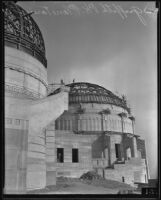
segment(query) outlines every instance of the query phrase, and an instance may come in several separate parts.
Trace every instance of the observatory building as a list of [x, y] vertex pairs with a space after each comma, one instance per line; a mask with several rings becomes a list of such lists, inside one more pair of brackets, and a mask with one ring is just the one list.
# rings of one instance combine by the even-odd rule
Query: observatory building
[[[79, 82], [65, 85], [70, 88], [69, 93], [69, 108], [59, 117], [55, 120], [55, 146], [57, 154], [57, 176], [61, 176], [80, 177], [85, 172], [91, 170], [96, 170], [99, 174], [105, 178], [125, 182], [132, 185], [136, 182], [148, 182], [148, 170], [146, 162], [145, 142], [139, 138], [139, 137], [135, 132], [135, 119], [132, 115], [128, 107], [125, 99], [117, 96], [110, 91], [98, 85], [84, 82]], [[49, 94], [49, 96], [59, 93], [61, 86]]]
[[30, 14], [13, 2], [3, 2], [4, 14], [5, 68], [5, 168], [4, 187], [5, 193], [25, 193], [30, 190], [45, 188], [47, 185], [56, 185], [56, 177], [62, 176], [69, 177], [79, 177], [84, 173], [91, 170], [97, 171], [102, 177], [127, 183], [133, 185], [137, 182], [147, 183], [149, 178], [145, 147], [145, 141], [140, 138], [135, 131], [135, 119], [127, 105], [125, 99], [118, 97], [110, 91], [98, 85], [84, 82], [76, 82], [66, 85], [63, 82], [56, 86], [47, 83], [47, 62], [45, 54], [45, 44], [40, 29]]

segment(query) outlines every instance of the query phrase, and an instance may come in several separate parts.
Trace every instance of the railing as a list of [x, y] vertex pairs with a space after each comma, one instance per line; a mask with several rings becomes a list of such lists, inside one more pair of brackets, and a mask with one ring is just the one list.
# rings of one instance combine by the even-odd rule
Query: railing
[[25, 70], [23, 68], [19, 67], [15, 66], [17, 67], [14, 66], [10, 67], [12, 66], [7, 66], [4, 68], [9, 68], [9, 69], [17, 71], [28, 75], [31, 76], [39, 81], [47, 88], [48, 86], [46, 82], [40, 77], [33, 73]]
[[28, 53], [39, 60], [45, 67], [46, 69], [47, 67], [47, 61], [45, 57], [45, 53], [40, 50], [36, 45], [36, 44], [33, 43], [29, 41], [24, 38], [21, 37], [21, 38], [17, 36], [6, 31], [5, 32], [5, 41], [8, 41], [5, 44], [12, 47], [13, 45], [11, 44], [17, 44], [14, 46], [18, 49], [22, 49], [21, 50]]
[[34, 99], [38, 99], [45, 96], [43, 96], [43, 95], [39, 93], [34, 91], [35, 90], [30, 89], [26, 89], [26, 88], [22, 86], [18, 86], [14, 84], [11, 85], [7, 83], [5, 83], [5, 91], [10, 92], [14, 92], [20, 94], [24, 94], [33, 98]]

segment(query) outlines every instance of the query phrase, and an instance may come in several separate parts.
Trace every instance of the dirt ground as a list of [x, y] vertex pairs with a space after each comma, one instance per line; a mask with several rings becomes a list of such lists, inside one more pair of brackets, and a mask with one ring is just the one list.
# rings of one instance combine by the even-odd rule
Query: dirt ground
[[126, 184], [115, 181], [109, 180], [92, 180], [94, 181], [75, 179], [62, 177], [57, 180], [57, 184], [52, 186], [49, 186], [44, 189], [40, 190], [36, 190], [28, 192], [28, 194], [116, 194], [121, 190], [130, 190], [130, 191], [134, 190], [134, 188]]

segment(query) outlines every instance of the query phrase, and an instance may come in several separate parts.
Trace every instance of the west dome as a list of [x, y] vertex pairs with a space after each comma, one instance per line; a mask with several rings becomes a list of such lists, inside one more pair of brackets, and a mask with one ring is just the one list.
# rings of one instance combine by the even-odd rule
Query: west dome
[[[67, 85], [70, 89], [69, 94], [69, 104], [88, 103], [108, 104], [116, 105], [125, 109], [128, 111], [129, 109], [127, 106], [126, 101], [117, 96], [110, 91], [99, 85], [86, 82], [74, 82], [76, 83], [67, 84], [66, 87]], [[60, 88], [59, 88], [49, 95], [51, 95], [56, 93], [59, 92]]]
[[6, 1], [8, 2], [4, 2], [4, 17], [5, 41], [5, 45], [11, 47], [18, 49], [27, 53], [31, 55], [41, 62], [46, 68], [47, 66], [47, 61], [45, 55], [45, 46], [43, 37], [41, 32], [38, 26], [34, 20], [31, 16], [31, 14], [29, 14], [22, 8], [18, 5], [12, 1], [12, 2]]

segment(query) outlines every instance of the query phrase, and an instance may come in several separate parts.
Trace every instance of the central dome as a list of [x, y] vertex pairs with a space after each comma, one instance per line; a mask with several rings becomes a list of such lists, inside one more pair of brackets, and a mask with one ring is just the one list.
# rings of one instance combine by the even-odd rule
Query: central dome
[[[78, 83], [73, 83], [65, 85], [68, 86], [70, 88], [69, 95], [69, 104], [89, 103], [108, 104], [116, 105], [125, 109], [128, 110], [128, 108], [125, 100], [122, 99], [114, 94], [110, 91], [101, 86], [94, 84], [86, 82], [76, 82]], [[60, 88], [58, 88], [52, 93], [50, 95], [58, 93], [60, 90]]]
[[46, 67], [47, 67], [47, 63], [45, 55], [45, 46], [42, 34], [38, 26], [34, 20], [31, 16], [32, 13], [28, 13], [22, 8], [18, 5], [13, 2], [5, 1], [7, 2], [3, 2], [4, 10], [4, 18], [5, 38], [5, 45], [18, 49], [27, 53], [31, 55], [37, 59]]

